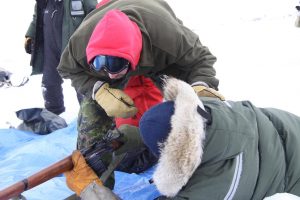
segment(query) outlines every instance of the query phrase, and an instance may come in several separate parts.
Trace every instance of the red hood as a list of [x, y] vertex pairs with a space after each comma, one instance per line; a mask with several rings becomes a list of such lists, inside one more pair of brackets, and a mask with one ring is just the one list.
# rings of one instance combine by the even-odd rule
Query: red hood
[[126, 59], [130, 62], [133, 69], [135, 69], [137, 65], [139, 60], [142, 47], [142, 36], [139, 28], [136, 23], [132, 22], [125, 14], [118, 10], [111, 10], [106, 13], [103, 18], [99, 21], [94, 30], [87, 45], [86, 52], [88, 63], [90, 63], [93, 58], [98, 55], [107, 55], [120, 57]]

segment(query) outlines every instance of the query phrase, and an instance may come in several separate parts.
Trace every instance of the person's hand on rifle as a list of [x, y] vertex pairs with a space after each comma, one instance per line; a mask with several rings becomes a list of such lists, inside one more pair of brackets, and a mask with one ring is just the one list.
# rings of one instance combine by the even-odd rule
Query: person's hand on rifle
[[103, 184], [94, 171], [89, 167], [84, 158], [80, 152], [80, 151], [77, 150], [72, 153], [72, 159], [74, 167], [72, 170], [65, 173], [67, 186], [79, 196], [84, 188], [86, 188], [90, 183], [94, 182], [98, 184], [99, 186], [103, 186]]
[[79, 196], [84, 200], [91, 199], [113, 199], [111, 200], [118, 199], [118, 198], [111, 190], [104, 186], [102, 182], [98, 177], [94, 171], [89, 167], [84, 158], [80, 152], [80, 151], [77, 150], [73, 152], [72, 157], [73, 164], [74, 166], [72, 170], [65, 172], [67, 186]]
[[[109, 188], [105, 187], [95, 172], [87, 163], [84, 157], [79, 150], [73, 152], [72, 157], [72, 161], [74, 166], [73, 169], [65, 173], [67, 186], [79, 196], [84, 200], [87, 199], [94, 199], [90, 197], [93, 197], [100, 200], [105, 199], [111, 199], [113, 200], [118, 198]], [[134, 126], [128, 125], [123, 125], [109, 133], [106, 137], [116, 138], [116, 140], [122, 144], [119, 148], [114, 151], [115, 155], [118, 155], [138, 149], [144, 145], [139, 133], [139, 128]]]

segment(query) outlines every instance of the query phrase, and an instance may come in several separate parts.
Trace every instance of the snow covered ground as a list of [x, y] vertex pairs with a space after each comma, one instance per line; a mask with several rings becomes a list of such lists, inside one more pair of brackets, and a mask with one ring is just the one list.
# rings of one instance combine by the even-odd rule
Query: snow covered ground
[[[256, 105], [262, 107], [274, 107], [286, 110], [300, 116], [300, 93], [300, 80], [299, 76], [300, 58], [300, 28], [295, 28], [296, 10], [294, 6], [298, 4], [298, 0], [229, 0], [225, 1], [217, 0], [206, 1], [202, 0], [167, 0], [178, 16], [189, 27], [199, 34], [201, 42], [208, 47], [218, 60], [215, 66], [220, 83], [219, 89], [228, 100], [250, 100]], [[17, 6], [14, 1], [4, 1], [0, 15], [2, 29], [0, 33], [0, 66], [14, 73], [13, 81], [18, 82], [22, 77], [30, 75], [29, 56], [25, 52], [23, 47], [24, 41], [24, 35], [31, 20], [35, 1], [18, 1]], [[25, 108], [43, 106], [43, 101], [41, 93], [41, 76], [31, 76], [29, 82], [21, 88], [0, 88], [0, 129], [18, 125], [19, 121], [15, 115], [15, 111]], [[70, 81], [66, 80], [64, 84], [64, 90], [66, 106], [66, 112], [61, 115], [69, 122], [75, 119], [79, 108], [74, 90], [70, 85]]]
[[[254, 0], [250, 1], [242, 0], [230, 0], [226, 1], [216, 0], [205, 1], [201, 0], [168, 0], [178, 16], [189, 27], [199, 34], [201, 42], [209, 48], [213, 54], [217, 56], [218, 60], [215, 66], [220, 83], [219, 89], [228, 100], [250, 100], [259, 107], [274, 107], [286, 110], [300, 115], [300, 107], [298, 103], [300, 99], [300, 80], [298, 76], [298, 69], [300, 65], [300, 28], [295, 28], [296, 10], [294, 6], [298, 4], [298, 0], [278, 0], [274, 1], [268, 0]], [[2, 29], [1, 33], [0, 66], [14, 72], [17, 78], [30, 73], [29, 56], [25, 53], [23, 48], [24, 36], [32, 16], [34, 1], [20, 1], [16, 7], [12, 1], [4, 1], [5, 8], [14, 8], [14, 10], [4, 8], [0, 14]], [[12, 121], [11, 113], [17, 109], [24, 107], [42, 106], [42, 100], [39, 77], [31, 77], [29, 83], [22, 91], [11, 89], [1, 92], [1, 105], [0, 127], [8, 121]], [[64, 116], [74, 118], [77, 114], [78, 107], [73, 89], [70, 86], [68, 79], [65, 83], [66, 112]]]

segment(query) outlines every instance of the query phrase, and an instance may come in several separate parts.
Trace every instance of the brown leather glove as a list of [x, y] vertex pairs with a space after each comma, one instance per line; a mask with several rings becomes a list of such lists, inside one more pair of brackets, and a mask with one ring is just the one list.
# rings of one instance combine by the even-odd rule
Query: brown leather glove
[[91, 183], [94, 182], [98, 184], [99, 186], [103, 186], [103, 184], [93, 170], [89, 167], [84, 158], [80, 152], [80, 151], [77, 150], [72, 153], [72, 159], [74, 166], [72, 170], [65, 172], [67, 186], [79, 196], [80, 196], [81, 192]]
[[25, 41], [24, 46], [26, 53], [31, 54], [32, 52], [31, 45], [32, 47], [32, 38], [30, 37], [25, 37]]
[[194, 91], [196, 92], [198, 96], [207, 97], [213, 97], [218, 98], [223, 101], [225, 100], [224, 96], [217, 91], [212, 88], [209, 88], [205, 86], [201, 85], [195, 85], [197, 86], [193, 86]]

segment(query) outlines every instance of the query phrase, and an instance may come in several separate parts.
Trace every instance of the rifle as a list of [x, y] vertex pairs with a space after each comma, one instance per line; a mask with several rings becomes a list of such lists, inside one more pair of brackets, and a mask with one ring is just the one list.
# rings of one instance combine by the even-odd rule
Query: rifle
[[[7, 199], [20, 196], [22, 192], [23, 192], [41, 184], [65, 172], [73, 169], [72, 155], [70, 155], [65, 158], [36, 173], [31, 176], [20, 181], [0, 191], [0, 200], [7, 200]], [[107, 153], [111, 153], [115, 150], [119, 148], [123, 143], [119, 139], [123, 134], [116, 129], [118, 131], [113, 134], [111, 129], [100, 141], [95, 142], [94, 144], [89, 147], [82, 149], [81, 152], [85, 159], [88, 165], [94, 170], [96, 174], [100, 177], [102, 173], [107, 171], [112, 172], [113, 170], [111, 166], [116, 166], [125, 156], [121, 157], [114, 162], [112, 162], [107, 168], [103, 163], [101, 159], [102, 156]], [[105, 179], [106, 179], [109, 173], [105, 173]], [[106, 181], [102, 179], [100, 179], [104, 182]]]

